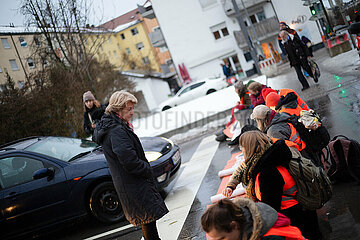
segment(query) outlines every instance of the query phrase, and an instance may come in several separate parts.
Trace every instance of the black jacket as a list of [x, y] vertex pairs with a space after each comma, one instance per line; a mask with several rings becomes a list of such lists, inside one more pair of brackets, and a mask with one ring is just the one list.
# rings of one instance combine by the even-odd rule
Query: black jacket
[[310, 55], [307, 46], [305, 46], [299, 38], [295, 36], [291, 39], [290, 35], [288, 41], [283, 44], [289, 59], [290, 63], [291, 66], [307, 64], [307, 57]]
[[127, 124], [114, 114], [109, 115], [105, 114], [97, 125], [93, 134], [93, 140], [102, 146], [105, 156], [109, 166], [113, 181], [126, 217], [129, 222], [136, 226], [156, 221], [166, 214], [168, 210], [155, 185], [151, 168], [149, 163], [146, 159], [142, 146], [138, 137], [130, 128]]
[[101, 104], [99, 108], [97, 108], [94, 104], [93, 107], [90, 109], [86, 108], [86, 112], [84, 112], [83, 117], [83, 124], [84, 130], [86, 134], [90, 135], [92, 134], [94, 130], [91, 125], [91, 123], [89, 117], [89, 113], [91, 116], [92, 120], [96, 122], [99, 121], [104, 114], [106, 106], [106, 105]]

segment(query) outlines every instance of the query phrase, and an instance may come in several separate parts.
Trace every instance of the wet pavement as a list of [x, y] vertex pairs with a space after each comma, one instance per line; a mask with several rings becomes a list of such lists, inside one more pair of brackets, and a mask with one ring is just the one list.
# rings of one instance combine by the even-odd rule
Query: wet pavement
[[[322, 73], [319, 84], [315, 84], [311, 78], [307, 79], [312, 87], [304, 92], [300, 91], [301, 86], [296, 77], [295, 71], [286, 64], [279, 67], [280, 75], [273, 79], [269, 79], [269, 85], [275, 89], [284, 88], [292, 88], [322, 117], [323, 123], [328, 129], [331, 137], [341, 134], [360, 142], [360, 130], [359, 126], [360, 120], [360, 71], [352, 68], [353, 71], [344, 71], [340, 61], [337, 68], [326, 66], [326, 60], [327, 56], [326, 49], [322, 49], [314, 54]], [[320, 228], [324, 239], [329, 240], [334, 240], [347, 239], [351, 240], [360, 239], [360, 206], [359, 202], [360, 192], [360, 186], [355, 183], [338, 183], [333, 186], [334, 190], [334, 194], [332, 198], [323, 208], [318, 210], [318, 216]], [[232, 152], [238, 150], [230, 148], [224, 143], [220, 144], [202, 184], [178, 239], [187, 239], [191, 240], [200, 239], [207, 239], [201, 229], [200, 218], [207, 205], [211, 204], [210, 197], [216, 193], [220, 184], [220, 179], [217, 175], [218, 171], [222, 170], [226, 163], [230, 159]]]

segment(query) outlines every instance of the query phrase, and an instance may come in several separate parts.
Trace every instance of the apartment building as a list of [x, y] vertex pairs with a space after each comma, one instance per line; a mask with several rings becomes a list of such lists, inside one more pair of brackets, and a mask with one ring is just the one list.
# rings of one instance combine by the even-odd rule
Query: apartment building
[[39, 31], [35, 28], [13, 27], [0, 27], [0, 36], [1, 40], [0, 53], [0, 87], [3, 91], [5, 87], [7, 73], [13, 80], [15, 82], [17, 87], [22, 88], [32, 74], [43, 67], [45, 67], [49, 64], [47, 58], [41, 59], [34, 54], [35, 50], [42, 45], [42, 40], [40, 36]]
[[[254, 63], [243, 35], [240, 29], [231, 0], [152, 0], [152, 9], [148, 9], [149, 15], [151, 11], [155, 13], [173, 60], [175, 66], [184, 63], [192, 79], [223, 76], [220, 63], [229, 62], [240, 77], [249, 76], [255, 74]], [[279, 21], [284, 21], [297, 30], [300, 36], [305, 35], [315, 43], [321, 43], [321, 36], [315, 22], [309, 20], [311, 13], [308, 6], [303, 6], [303, 2], [298, 0], [283, 1], [279, 0], [236, 0], [236, 1], [258, 54], [263, 53], [266, 58], [277, 58], [281, 51], [278, 45], [277, 36], [279, 32]]]

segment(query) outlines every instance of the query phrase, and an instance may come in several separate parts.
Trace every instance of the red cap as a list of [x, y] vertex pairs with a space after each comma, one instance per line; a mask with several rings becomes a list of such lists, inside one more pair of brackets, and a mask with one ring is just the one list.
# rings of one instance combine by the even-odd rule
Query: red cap
[[267, 95], [272, 92], [278, 93], [277, 92], [277, 91], [268, 87], [269, 88], [265, 88], [261, 90], [263, 91], [261, 92], [264, 99], [265, 101], [267, 96]]
[[268, 94], [265, 101], [267, 107], [268, 105], [269, 109], [271, 107], [273, 107], [277, 105], [280, 99], [280, 95], [274, 92], [272, 92]]

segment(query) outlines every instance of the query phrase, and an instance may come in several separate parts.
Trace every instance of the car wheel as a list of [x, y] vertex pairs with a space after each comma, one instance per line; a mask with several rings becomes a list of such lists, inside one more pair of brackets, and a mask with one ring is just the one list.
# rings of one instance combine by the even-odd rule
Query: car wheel
[[170, 106], [164, 106], [162, 109], [162, 111], [165, 111], [171, 108]]
[[119, 221], [124, 218], [124, 214], [118, 197], [116, 191], [112, 182], [102, 182], [95, 187], [92, 191], [90, 197], [89, 203], [91, 212], [96, 219], [102, 222], [107, 223], [114, 223]]
[[216, 92], [216, 90], [214, 89], [209, 89], [206, 94], [206, 95], [210, 94], [214, 92]]

